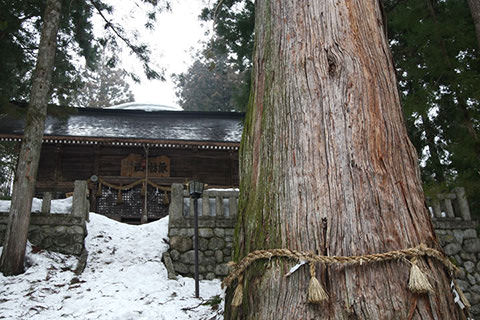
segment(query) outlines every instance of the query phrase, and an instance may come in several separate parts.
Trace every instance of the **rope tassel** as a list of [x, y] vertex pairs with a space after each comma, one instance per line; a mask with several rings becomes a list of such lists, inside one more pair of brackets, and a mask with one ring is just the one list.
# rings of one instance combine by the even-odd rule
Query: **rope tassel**
[[242, 304], [243, 298], [243, 276], [240, 276], [238, 279], [238, 283], [236, 288], [234, 292], [234, 294], [231, 305], [234, 307], [238, 307]]
[[[394, 261], [411, 259], [411, 267], [408, 288], [415, 293], [424, 293], [433, 292], [433, 288], [427, 277], [416, 264], [418, 258], [423, 257], [428, 257], [435, 260], [440, 263], [453, 275], [458, 269], [443, 253], [435, 249], [430, 248], [423, 244], [419, 244], [418, 246], [409, 248], [385, 252], [353, 256], [331, 256], [315, 255], [314, 253], [287, 249], [280, 249], [256, 250], [247, 254], [242, 260], [237, 263], [232, 263], [229, 275], [222, 280], [222, 288], [230, 286], [235, 280], [239, 279], [252, 263], [261, 259], [271, 260], [273, 258], [281, 258], [294, 259], [300, 262], [297, 265], [291, 268], [287, 276], [296, 271], [305, 261], [309, 261], [311, 278], [309, 283], [308, 294], [308, 303], [320, 303], [330, 298], [316, 278], [315, 263], [320, 263], [324, 265], [330, 265], [339, 264], [357, 266], [368, 265], [382, 261]], [[243, 297], [243, 291], [242, 280], [235, 291], [234, 302], [236, 306], [240, 305]]]
[[410, 272], [408, 287], [411, 292], [419, 294], [428, 293], [432, 293], [433, 289], [427, 277], [420, 269], [416, 264], [417, 260], [415, 257], [411, 261], [412, 266]]
[[310, 276], [311, 276], [308, 289], [308, 302], [314, 304], [318, 304], [323, 302], [324, 301], [328, 300], [328, 295], [316, 277], [316, 273], [315, 264], [312, 262], [310, 262]]

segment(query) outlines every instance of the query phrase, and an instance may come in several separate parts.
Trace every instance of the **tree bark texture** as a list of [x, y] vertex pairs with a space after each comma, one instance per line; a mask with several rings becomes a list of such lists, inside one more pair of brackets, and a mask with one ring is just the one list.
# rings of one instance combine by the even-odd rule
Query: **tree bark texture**
[[[421, 243], [439, 249], [424, 201], [416, 154], [405, 129], [391, 56], [384, 33], [381, 11], [377, 0], [317, 1], [282, 0], [277, 1], [256, 0], [256, 46], [254, 56], [253, 89], [246, 118], [241, 150], [241, 191], [234, 258], [238, 260], [256, 249], [283, 248], [313, 252], [317, 254], [346, 256], [378, 253], [416, 246]], [[245, 273], [243, 303], [239, 308], [230, 308], [232, 288], [228, 290], [225, 319], [410, 319], [456, 319], [460, 317], [449, 288], [450, 280], [446, 271], [438, 262], [428, 259], [420, 259], [419, 263], [431, 277], [435, 292], [428, 295], [415, 295], [407, 290], [410, 264], [400, 261], [364, 265], [355, 267], [338, 265], [317, 268], [317, 276], [329, 294], [328, 302], [318, 305], [307, 304], [308, 267], [303, 267], [287, 278], [283, 277], [296, 262], [278, 259], [267, 262], [255, 262]]]
[[480, 0], [468, 0], [469, 8], [470, 6], [471, 13], [475, 27], [478, 48], [480, 51]]
[[24, 260], [28, 229], [30, 218], [32, 200], [34, 193], [37, 172], [47, 111], [47, 105], [49, 97], [49, 91], [54, 64], [54, 59], [57, 42], [57, 36], [61, 14], [61, 0], [48, 0], [43, 18], [43, 22], [36, 66], [34, 73], [29, 105], [24, 133], [14, 182], [10, 214], [0, 264], [0, 269], [4, 275], [12, 275], [24, 273]]

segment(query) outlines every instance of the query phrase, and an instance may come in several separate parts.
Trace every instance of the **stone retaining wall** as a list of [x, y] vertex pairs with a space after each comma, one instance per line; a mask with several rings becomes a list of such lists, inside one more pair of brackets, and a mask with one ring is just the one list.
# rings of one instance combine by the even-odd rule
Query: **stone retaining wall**
[[[87, 233], [86, 227], [84, 219], [67, 214], [48, 214], [32, 213], [29, 228], [28, 239], [33, 245], [46, 250], [58, 252], [66, 254], [80, 255], [84, 247], [84, 239]], [[6, 227], [8, 222], [8, 213], [0, 212], [0, 244], [4, 241]]]
[[[439, 195], [429, 201], [433, 224], [439, 241], [445, 252], [460, 269], [460, 273], [457, 282], [472, 306], [471, 312], [475, 319], [480, 319], [480, 239], [477, 232], [478, 222], [471, 220], [468, 206], [463, 188], [456, 188], [455, 193]], [[231, 260], [234, 226], [236, 222], [238, 191], [207, 191], [199, 203], [199, 271], [201, 279], [223, 278], [228, 273], [227, 262]], [[170, 258], [173, 262], [173, 267], [176, 273], [186, 276], [193, 276], [194, 272], [193, 227], [193, 203], [180, 184], [173, 184], [172, 189], [172, 198], [169, 215]]]
[[[199, 271], [200, 279], [207, 279], [222, 278], [228, 274], [227, 262], [231, 261], [234, 228], [237, 211], [238, 191], [208, 191], [203, 192], [203, 197], [198, 201], [199, 215]], [[188, 197], [181, 184], [173, 184], [169, 212], [169, 228], [170, 248], [169, 253], [175, 272], [185, 276], [194, 276], [194, 223], [193, 200]]]
[[[52, 214], [47, 212], [50, 210], [50, 203], [51, 197], [47, 194], [44, 198], [44, 202], [42, 205], [42, 213], [32, 213], [31, 215], [28, 235], [28, 239], [33, 245], [45, 250], [49, 250], [66, 254], [80, 255], [85, 247], [84, 240], [87, 234], [86, 221], [88, 218], [88, 201], [86, 195], [87, 189], [87, 185], [85, 181], [75, 181], [75, 186], [73, 198], [72, 211], [71, 213]], [[0, 212], [0, 243], [3, 243], [8, 222], [9, 213], [4, 212]]]
[[437, 237], [446, 255], [459, 267], [460, 271], [456, 281], [458, 285], [462, 290], [472, 306], [471, 312], [475, 319], [480, 319], [480, 240], [478, 236], [478, 221], [471, 220], [469, 205], [466, 197], [464, 188], [459, 187], [448, 193], [442, 194], [438, 194], [431, 198], [427, 198], [427, 202], [432, 216], [432, 220]]
[[445, 252], [459, 268], [460, 272], [456, 281], [458, 285], [462, 290], [472, 306], [471, 312], [475, 319], [480, 319], [480, 241], [477, 230], [478, 226], [478, 221], [464, 221], [452, 219], [433, 220], [436, 233], [439, 241]]

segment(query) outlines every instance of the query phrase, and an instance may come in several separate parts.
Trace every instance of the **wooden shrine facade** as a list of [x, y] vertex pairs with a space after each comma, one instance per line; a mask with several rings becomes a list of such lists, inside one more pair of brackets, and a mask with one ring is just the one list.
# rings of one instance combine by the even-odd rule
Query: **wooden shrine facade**
[[[52, 192], [55, 197], [62, 197], [73, 191], [74, 180], [87, 180], [89, 188], [90, 210], [121, 221], [138, 221], [155, 220], [167, 215], [170, 198], [170, 187], [172, 183], [184, 183], [195, 178], [214, 187], [237, 187], [239, 182], [238, 173], [238, 152], [243, 114], [195, 112], [154, 112], [96, 109], [80, 109], [73, 115], [68, 116], [68, 121], [49, 116], [43, 141], [36, 187], [36, 193]], [[8, 122], [9, 128], [3, 127], [5, 117], [0, 120], [0, 139], [6, 140], [21, 141], [18, 124], [12, 126], [12, 121]]]

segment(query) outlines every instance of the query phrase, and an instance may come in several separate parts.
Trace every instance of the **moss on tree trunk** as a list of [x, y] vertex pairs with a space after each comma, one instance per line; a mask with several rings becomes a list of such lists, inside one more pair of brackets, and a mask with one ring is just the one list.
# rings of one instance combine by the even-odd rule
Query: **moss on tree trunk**
[[[391, 56], [384, 34], [382, 16], [378, 1], [296, 1], [292, 0], [256, 2], [256, 41], [252, 89], [241, 148], [241, 188], [234, 257], [237, 261], [255, 249], [286, 248], [326, 255], [358, 255], [383, 252], [416, 246], [421, 243], [439, 249], [428, 212], [425, 206], [415, 151], [408, 138], [403, 121]], [[415, 296], [407, 290], [409, 265], [404, 262], [390, 262], [353, 267], [335, 266], [317, 269], [317, 275], [330, 295], [329, 300], [321, 305], [307, 304], [308, 270], [304, 266], [287, 279], [283, 276], [296, 261], [273, 259], [268, 262], [257, 262], [246, 272], [243, 304], [233, 310], [229, 305], [233, 290], [227, 293], [226, 319], [406, 319], [411, 311], [414, 319], [455, 319], [460, 316], [450, 293], [448, 274], [438, 262], [426, 259], [419, 262], [435, 280], [431, 281], [436, 292], [427, 296]]]

